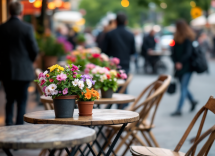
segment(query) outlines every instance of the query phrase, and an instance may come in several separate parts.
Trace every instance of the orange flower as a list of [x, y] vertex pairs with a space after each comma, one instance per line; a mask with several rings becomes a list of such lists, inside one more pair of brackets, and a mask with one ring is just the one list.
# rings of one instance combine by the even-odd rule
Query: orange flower
[[85, 95], [86, 100], [87, 99], [91, 99], [91, 93], [87, 92]]

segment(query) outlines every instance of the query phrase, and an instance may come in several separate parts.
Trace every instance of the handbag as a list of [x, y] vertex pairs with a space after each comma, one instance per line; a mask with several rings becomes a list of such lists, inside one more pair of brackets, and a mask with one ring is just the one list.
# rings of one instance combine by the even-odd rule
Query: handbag
[[171, 82], [167, 90], [167, 93], [172, 94], [174, 94], [176, 91], [176, 86], [177, 88], [176, 82]]
[[172, 94], [174, 94], [176, 92], [177, 86], [176, 81], [174, 77], [176, 70], [173, 75], [173, 80], [170, 84], [167, 90], [167, 93]]

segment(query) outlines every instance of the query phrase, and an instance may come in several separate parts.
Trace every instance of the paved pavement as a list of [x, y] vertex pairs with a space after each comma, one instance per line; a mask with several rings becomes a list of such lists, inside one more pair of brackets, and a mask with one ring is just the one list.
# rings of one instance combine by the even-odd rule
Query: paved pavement
[[[183, 115], [180, 117], [171, 117], [170, 115], [176, 108], [179, 97], [179, 90], [176, 94], [172, 95], [165, 94], [165, 95], [161, 102], [156, 115], [155, 122], [156, 127], [152, 130], [158, 142], [162, 148], [174, 149], [188, 126], [195, 114], [207, 101], [210, 96], [215, 94], [215, 61], [210, 61], [210, 74], [206, 74], [200, 75], [194, 74], [191, 81], [190, 89], [194, 96], [199, 102], [198, 106], [196, 111], [192, 113], [189, 113], [190, 106], [188, 101], [185, 102], [183, 109]], [[139, 74], [135, 74], [134, 78], [129, 87], [129, 94], [136, 96], [150, 83], [158, 77], [155, 75], [144, 75], [141, 70]], [[35, 95], [30, 95], [29, 98], [27, 111], [30, 112], [34, 111], [43, 110], [43, 106], [38, 106], [35, 101], [34, 103]], [[197, 131], [198, 125], [200, 121], [199, 120], [196, 126], [195, 126], [184, 145], [181, 149], [182, 152], [186, 152], [190, 147], [191, 145], [189, 141], [196, 135]], [[5, 101], [4, 98], [4, 94], [2, 90], [0, 90], [0, 125], [4, 125], [4, 105]], [[28, 150], [26, 151], [20, 150], [18, 151], [13, 151], [15, 155], [19, 156], [23, 155], [28, 156], [35, 156], [39, 154], [39, 150]], [[211, 127], [215, 124], [215, 120], [214, 114], [208, 113], [203, 131]], [[171, 73], [171, 64], [169, 60], [164, 58], [164, 62], [168, 65], [169, 68], [168, 73]], [[215, 156], [215, 145], [213, 145], [209, 154], [209, 156]], [[132, 71], [134, 74], [134, 67], [132, 63]], [[4, 156], [1, 150], [0, 152], [0, 156]], [[131, 155], [128, 151], [127, 156]], [[142, 66], [142, 60], [139, 65]], [[119, 154], [120, 155], [123, 150], [123, 148]]]

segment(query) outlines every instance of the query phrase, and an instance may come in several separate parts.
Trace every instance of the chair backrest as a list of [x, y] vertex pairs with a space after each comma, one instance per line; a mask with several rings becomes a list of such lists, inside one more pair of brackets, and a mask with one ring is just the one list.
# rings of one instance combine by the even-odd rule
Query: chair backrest
[[130, 83], [133, 78], [133, 75], [131, 74], [129, 74], [127, 79], [123, 86], [121, 88], [118, 93], [124, 93], [126, 89]]
[[[204, 124], [207, 114], [208, 110], [209, 110], [215, 114], [215, 99], [211, 96], [205, 106], [202, 107], [197, 113], [193, 119], [185, 132], [180, 141], [176, 147], [174, 151], [178, 152], [181, 148], [190, 132], [198, 119], [199, 118], [201, 114], [203, 114], [200, 125], [198, 129], [197, 135], [196, 135], [194, 143], [195, 145], [198, 140], [201, 134]], [[192, 152], [192, 156], [194, 156], [196, 149], [195, 147]]]
[[207, 156], [215, 139], [215, 125], [212, 127], [204, 133], [202, 134], [200, 138], [196, 140], [196, 141], [193, 145], [188, 151], [185, 156], [191, 156], [195, 154], [195, 150], [196, 150], [198, 144], [204, 139], [208, 136], [210, 137], [208, 139], [200, 150], [198, 154], [196, 155], [199, 156]]
[[[148, 94], [146, 100], [132, 109], [132, 111], [136, 111], [139, 112], [140, 120], [135, 123], [130, 125], [131, 127], [136, 125], [137, 126], [145, 123], [143, 122], [147, 120], [150, 113], [152, 113], [151, 119], [150, 122], [150, 126], [152, 126], [154, 121], [155, 115], [160, 102], [169, 85], [171, 81], [171, 76], [167, 75], [163, 75], [159, 77], [159, 79], [144, 90], [144, 93], [148, 92]], [[141, 95], [143, 93], [142, 91]], [[153, 108], [155, 109], [152, 109]]]
[[[35, 81], [35, 84], [41, 96], [43, 95], [42, 87], [37, 83]], [[36, 69], [35, 70], [35, 75], [38, 77], [41, 72], [44, 72], [40, 69], [38, 68]]]
[[165, 75], [160, 75], [157, 80], [153, 82], [144, 89], [136, 99], [134, 103], [127, 109], [131, 110], [135, 109], [133, 108], [136, 107], [142, 98], [146, 95], [148, 95], [144, 98], [146, 98], [145, 101], [153, 92], [153, 86], [154, 86], [156, 82], [161, 81], [159, 82], [164, 82], [167, 78], [169, 76]]

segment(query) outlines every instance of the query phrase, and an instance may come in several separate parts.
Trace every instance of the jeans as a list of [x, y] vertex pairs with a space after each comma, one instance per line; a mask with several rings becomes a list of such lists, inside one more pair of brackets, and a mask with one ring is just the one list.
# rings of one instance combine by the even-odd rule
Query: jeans
[[24, 123], [23, 118], [24, 115], [26, 110], [26, 105], [28, 94], [28, 87], [30, 82], [28, 81], [3, 81], [4, 88], [6, 95], [6, 100], [7, 100], [5, 109], [6, 113], [6, 117], [5, 121], [6, 125], [13, 125], [13, 113], [14, 103], [16, 100], [17, 104], [17, 112], [16, 125], [20, 125]]
[[192, 73], [185, 73], [185, 74], [180, 77], [179, 76], [179, 80], [181, 87], [181, 93], [177, 109], [177, 112], [180, 112], [183, 106], [185, 98], [188, 98], [191, 103], [191, 105], [194, 101], [193, 97], [189, 90], [188, 89], [189, 82], [191, 77]]

